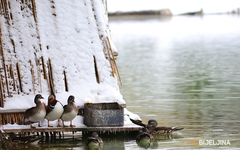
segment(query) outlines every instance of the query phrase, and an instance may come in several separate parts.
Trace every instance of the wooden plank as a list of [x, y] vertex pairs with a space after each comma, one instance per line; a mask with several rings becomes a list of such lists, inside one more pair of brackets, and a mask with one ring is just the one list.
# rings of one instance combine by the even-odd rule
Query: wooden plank
[[48, 128], [38, 127], [33, 129], [29, 127], [30, 128], [18, 129], [4, 129], [3, 128], [4, 132], [8, 133], [13, 132], [18, 133], [16, 132], [26, 133], [31, 132], [29, 133], [36, 132], [74, 132], [78, 131], [87, 132], [100, 132], [104, 131], [115, 132], [128, 132], [135, 131], [139, 131], [143, 128], [141, 126], [131, 127], [126, 127], [122, 126], [124, 127], [89, 127], [73, 128], [69, 127], [65, 128], [55, 128], [57, 127]]
[[26, 111], [26, 109], [8, 109], [6, 110], [1, 110], [0, 114], [13, 113], [22, 113]]

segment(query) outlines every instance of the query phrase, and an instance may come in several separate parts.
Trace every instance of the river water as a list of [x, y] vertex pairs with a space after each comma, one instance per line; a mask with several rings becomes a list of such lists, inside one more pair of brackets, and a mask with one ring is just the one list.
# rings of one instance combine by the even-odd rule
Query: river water
[[[240, 43], [240, 15], [206, 15], [204, 16], [183, 16], [165, 17], [153, 16], [110, 18], [110, 25], [113, 41], [118, 49], [119, 53], [117, 61], [123, 84], [120, 88], [123, 96], [126, 101], [128, 110], [138, 114], [145, 123], [151, 118], [155, 119], [163, 126], [180, 126], [186, 128], [172, 135], [177, 137], [164, 140], [159, 140], [157, 149], [164, 148], [204, 148], [208, 149], [217, 148], [240, 148]], [[188, 145], [187, 142], [194, 140], [214, 140], [215, 144], [220, 140], [228, 140], [232, 145]]]
[[[119, 55], [117, 61], [123, 84], [120, 88], [122, 94], [127, 104], [127, 109], [137, 114], [146, 122], [150, 119], [156, 119], [160, 126], [175, 126], [184, 127], [184, 130], [179, 131], [171, 135], [155, 137], [155, 141], [149, 149], [196, 149], [200, 148], [209, 149], [235, 149], [240, 148], [240, 39], [240, 15], [207, 15], [205, 16], [184, 16], [162, 17], [158, 16], [124, 17], [110, 17], [111, 36], [118, 50]], [[58, 150], [70, 149], [75, 150], [85, 149], [81, 135], [76, 135], [68, 134], [64, 139], [47, 142], [40, 142], [39, 147], [27, 146], [31, 149]], [[139, 147], [133, 138], [116, 135], [115, 137], [104, 137], [104, 150], [134, 150], [145, 149]], [[225, 140], [231, 142], [223, 145], [212, 145], [217, 144], [219, 140]], [[205, 145], [198, 145], [199, 140], [205, 140]], [[212, 140], [211, 145], [206, 145], [208, 140]], [[194, 140], [194, 145], [188, 144]]]

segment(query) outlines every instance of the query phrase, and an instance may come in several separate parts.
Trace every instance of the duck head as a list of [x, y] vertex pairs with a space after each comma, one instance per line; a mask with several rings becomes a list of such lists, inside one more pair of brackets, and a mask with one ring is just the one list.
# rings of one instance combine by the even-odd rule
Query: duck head
[[57, 101], [54, 95], [50, 95], [48, 98], [48, 105], [50, 105], [53, 101]]
[[70, 95], [68, 99], [68, 104], [76, 102], [73, 100], [76, 98], [72, 95]]
[[44, 99], [41, 94], [37, 94], [35, 97], [34, 101], [36, 105], [38, 102], [41, 102], [41, 99]]
[[156, 128], [158, 124], [156, 120], [152, 119], [151, 118], [148, 122], [147, 127], [147, 129], [151, 132]]
[[98, 138], [98, 133], [97, 132], [93, 132], [92, 135], [93, 136], [91, 137]]

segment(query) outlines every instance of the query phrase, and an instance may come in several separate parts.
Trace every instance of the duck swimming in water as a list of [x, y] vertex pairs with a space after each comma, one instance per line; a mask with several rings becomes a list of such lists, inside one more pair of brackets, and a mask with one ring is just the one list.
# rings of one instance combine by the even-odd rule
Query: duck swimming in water
[[156, 120], [152, 119], [151, 118], [148, 122], [148, 124], [145, 124], [140, 121], [138, 121], [130, 119], [134, 124], [141, 126], [146, 127], [152, 135], [159, 134], [159, 135], [162, 134], [168, 134], [173, 132], [176, 131], [184, 129], [185, 128], [176, 127], [172, 127], [158, 126], [158, 124]]
[[41, 101], [41, 99], [43, 99], [42, 95], [41, 94], [37, 94], [35, 97], [34, 101], [36, 105], [35, 107], [30, 108], [25, 111], [24, 115], [25, 119], [24, 121], [28, 121], [26, 120], [30, 121], [31, 127], [32, 128], [37, 128], [33, 126], [32, 127], [32, 122], [39, 122], [38, 126], [41, 127], [40, 122], [44, 118], [46, 114], [46, 110], [44, 105]]
[[58, 123], [57, 127], [61, 127], [60, 122], [60, 120], [59, 120], [63, 113], [64, 109], [63, 110], [63, 105], [58, 101], [56, 99], [54, 96], [55, 95], [50, 95], [48, 98], [48, 105], [46, 109], [46, 117], [45, 117], [48, 121], [48, 127], [52, 127], [54, 126], [50, 126], [49, 121], [53, 121], [57, 119], [58, 119]]
[[150, 133], [146, 127], [144, 127], [141, 132], [140, 131], [136, 138], [136, 143], [137, 141], [138, 146], [148, 148], [151, 144], [153, 142], [154, 138], [151, 133]]
[[172, 131], [176, 131], [184, 129], [185, 128], [175, 127], [163, 127], [165, 126], [161, 127], [157, 126], [158, 124], [156, 120], [152, 119], [151, 118], [148, 122], [148, 124], [146, 126], [150, 133], [154, 135], [157, 134], [168, 134], [174, 132]]
[[65, 125], [64, 126], [64, 121], [70, 121], [70, 127], [74, 127], [76, 126], [72, 125], [72, 120], [76, 117], [78, 113], [78, 109], [76, 105], [75, 106], [74, 101], [75, 103], [74, 98], [75, 100], [74, 96], [70, 95], [68, 99], [68, 104], [63, 106], [64, 110], [64, 111], [61, 117], [63, 125], [63, 127], [69, 127]]
[[85, 144], [91, 149], [96, 149], [103, 148], [103, 142], [101, 138], [99, 137], [97, 132], [93, 132], [91, 136], [92, 137], [88, 137], [87, 140]]

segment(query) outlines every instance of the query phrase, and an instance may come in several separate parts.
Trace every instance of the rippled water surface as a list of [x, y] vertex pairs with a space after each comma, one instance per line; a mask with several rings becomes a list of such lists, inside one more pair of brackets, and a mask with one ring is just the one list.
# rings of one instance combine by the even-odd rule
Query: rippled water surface
[[[123, 83], [121, 91], [127, 103], [127, 108], [131, 111], [136, 113], [146, 122], [150, 117], [158, 120], [159, 124], [165, 126], [180, 126], [186, 128], [176, 134], [177, 138], [165, 140], [158, 140], [158, 148], [172, 148], [176, 147], [189, 148], [198, 148], [202, 147], [207, 148], [240, 148], [240, 44], [240, 15], [209, 15], [207, 16], [177, 16], [169, 18], [149, 17], [150, 16], [135, 18], [125, 17], [121, 19], [117, 18], [110, 18], [110, 25], [113, 41], [118, 49], [119, 53], [117, 61]], [[195, 140], [230, 140], [231, 146], [201, 146], [187, 145], [187, 142]]]
[[[240, 148], [240, 40], [240, 15], [209, 15], [207, 16], [178, 16], [163, 18], [158, 16], [128, 17], [110, 17], [110, 24], [112, 39], [119, 51], [119, 55], [117, 61], [123, 84], [120, 90], [126, 101], [128, 110], [132, 111], [140, 116], [145, 123], [151, 118], [155, 119], [163, 126], [178, 126], [186, 128], [172, 135], [155, 137], [155, 141], [149, 149], [173, 149], [182, 148], [192, 149], [196, 148], [215, 149], [232, 149]], [[60, 140], [39, 143], [40, 149], [56, 149], [60, 150], [65, 149], [85, 149], [81, 136], [75, 135], [73, 138], [71, 134]], [[143, 149], [138, 146], [133, 138], [119, 135], [117, 136], [103, 138], [105, 144], [103, 149], [110, 150], [134, 150]], [[212, 146], [188, 145], [187, 142], [195, 140], [216, 140], [229, 140], [232, 145]]]

